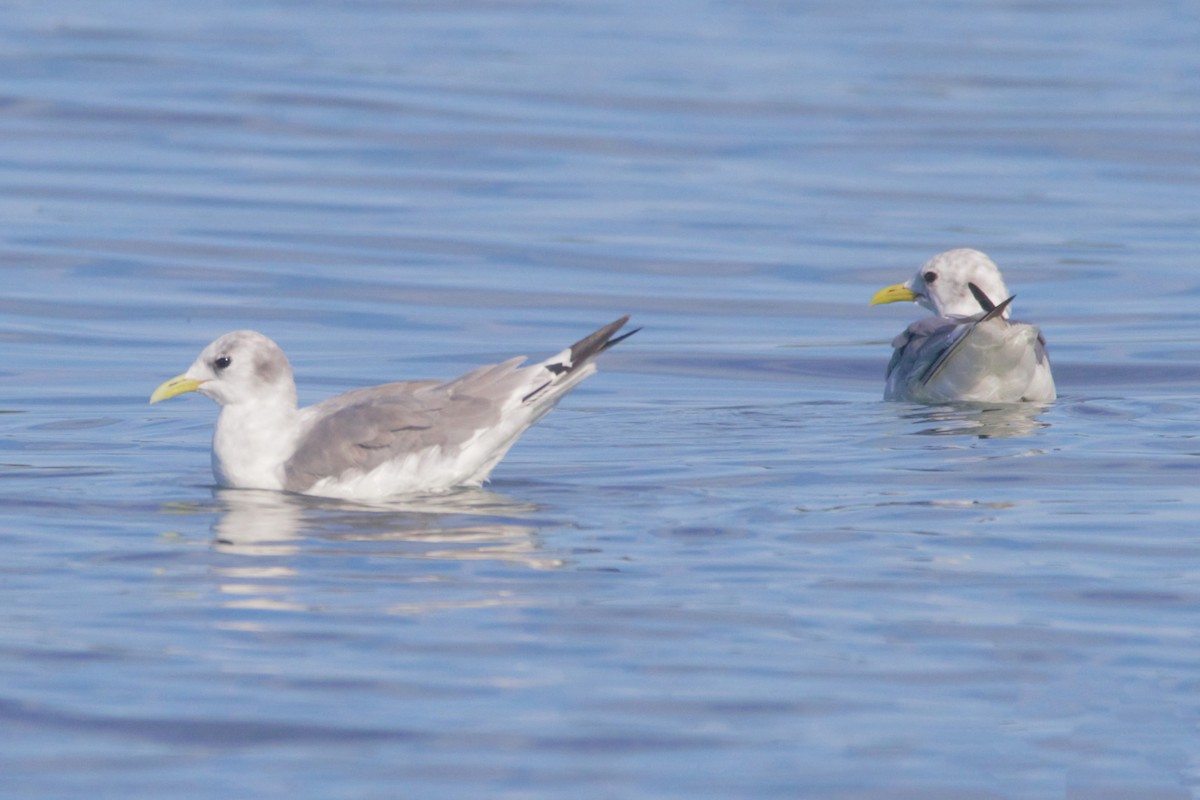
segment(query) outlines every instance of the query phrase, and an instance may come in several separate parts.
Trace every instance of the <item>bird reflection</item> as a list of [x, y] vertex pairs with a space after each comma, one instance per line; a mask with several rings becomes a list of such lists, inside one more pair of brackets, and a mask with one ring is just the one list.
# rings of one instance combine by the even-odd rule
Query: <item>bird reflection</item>
[[534, 512], [535, 506], [480, 489], [468, 489], [446, 494], [415, 497], [369, 505], [266, 491], [220, 489], [215, 493], [222, 510], [214, 526], [215, 546], [218, 551], [248, 556], [289, 554], [298, 551], [301, 539], [336, 544], [386, 543], [389, 547], [372, 551], [376, 554], [438, 559], [496, 559], [522, 562], [533, 568], [555, 568], [562, 562], [539, 555], [539, 545], [535, 528], [518, 520]]
[[1018, 438], [1032, 435], [1049, 426], [1042, 418], [1050, 406], [1036, 403], [1009, 403], [997, 404], [975, 403], [956, 403], [930, 407], [925, 406], [906, 408], [903, 417], [925, 427], [917, 432], [923, 435], [946, 436], [969, 436], [982, 439], [1005, 438]]
[[215, 494], [221, 508], [213, 527], [217, 551], [250, 556], [289, 555], [299, 550], [296, 544], [303, 514], [303, 505], [290, 497], [276, 492], [253, 490], [217, 490]]
[[[565, 562], [543, 551], [536, 526], [523, 522], [537, 507], [480, 489], [468, 489], [446, 494], [404, 499], [369, 505], [268, 491], [219, 489], [213, 491], [217, 516], [212, 526], [215, 552], [246, 558], [235, 562], [216, 562], [211, 569], [221, 580], [219, 589], [224, 607], [265, 610], [313, 610], [317, 604], [302, 601], [307, 592], [304, 573], [315, 571], [320, 557], [342, 555], [452, 561], [493, 560], [539, 570], [554, 570]], [[443, 597], [416, 604], [399, 602], [384, 610], [390, 613], [410, 614], [457, 607], [517, 603], [511, 593], [501, 592], [495, 597]], [[213, 505], [170, 504], [162, 510], [171, 514], [211, 514]], [[432, 580], [428, 571], [414, 580]], [[406, 573], [397, 568], [398, 579]]]

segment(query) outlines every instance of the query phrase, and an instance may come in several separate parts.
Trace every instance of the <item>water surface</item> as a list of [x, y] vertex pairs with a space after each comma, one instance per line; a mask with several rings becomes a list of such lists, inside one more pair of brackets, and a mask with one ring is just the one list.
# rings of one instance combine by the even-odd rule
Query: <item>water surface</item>
[[[63, 3], [12, 7], [0, 25], [0, 207], [5, 221], [0, 260], [0, 546], [0, 789], [15, 797], [1096, 797], [1187, 798], [1200, 786], [1198, 466], [1197, 191], [1200, 185], [1200, 70], [1195, 13], [1180, 4], [751, 2], [263, 3]], [[305, 402], [387, 379], [447, 376], [518, 353], [541, 358], [627, 311], [645, 328], [512, 450], [485, 489], [371, 506], [213, 488], [207, 450], [215, 408], [196, 395], [149, 408], [148, 393], [223, 331], [250, 326], [268, 333], [289, 351]], [[865, 306], [872, 293], [949, 246], [978, 246], [1003, 266], [1020, 316], [1043, 325], [1062, 398], [1046, 408], [921, 407], [880, 402], [889, 341], [919, 309]]]

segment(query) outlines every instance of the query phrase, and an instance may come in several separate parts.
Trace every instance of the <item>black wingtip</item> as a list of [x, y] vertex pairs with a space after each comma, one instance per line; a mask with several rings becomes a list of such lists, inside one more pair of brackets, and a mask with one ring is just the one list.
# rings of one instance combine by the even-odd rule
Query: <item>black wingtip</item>
[[642, 330], [642, 328], [638, 327], [627, 332], [618, 337], [612, 338], [605, 343], [602, 350], [606, 350], [616, 345], [632, 336]]
[[971, 292], [985, 313], [991, 313], [996, 307], [995, 303], [989, 298], [985, 292], [972, 282], [968, 282], [968, 287]]
[[968, 287], [984, 312], [984, 316], [980, 321], [984, 321], [992, 319], [1002, 315], [1015, 298], [1015, 294], [1009, 297], [998, 305], [993, 302], [976, 284], [968, 281]]
[[627, 338], [638, 330], [631, 331], [619, 337], [614, 338], [614, 334], [629, 321], [629, 315], [625, 315], [572, 345], [570, 349], [571, 369], [585, 362], [597, 354], [613, 346]]
[[981, 322], [987, 321], [1002, 316], [1009, 306], [1015, 299], [1015, 295], [1008, 298], [987, 312], [980, 321]]
[[[621, 318], [598, 330], [569, 347], [569, 359], [563, 362], [546, 363], [542, 366], [555, 377], [571, 372], [600, 353], [614, 346], [638, 332], [641, 328], [631, 330], [618, 337], [614, 337], [615, 333], [628, 322], [630, 316], [626, 315]], [[527, 402], [539, 395], [555, 382], [553, 378], [524, 396], [521, 402]]]

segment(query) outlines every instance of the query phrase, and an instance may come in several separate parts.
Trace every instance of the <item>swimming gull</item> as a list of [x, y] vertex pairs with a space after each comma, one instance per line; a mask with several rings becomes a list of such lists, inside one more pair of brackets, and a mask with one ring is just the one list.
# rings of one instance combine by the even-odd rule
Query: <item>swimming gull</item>
[[207, 346], [186, 372], [161, 384], [150, 397], [151, 404], [194, 390], [215, 400], [221, 407], [212, 444], [212, 467], [218, 483], [225, 487], [279, 490], [328, 497], [368, 500], [404, 494], [425, 493], [481, 484], [521, 434], [555, 406], [564, 394], [597, 370], [593, 359], [637, 330], [613, 338], [629, 317], [624, 316], [541, 363], [523, 367], [523, 356], [476, 369], [455, 379], [400, 382], [353, 390], [299, 410], [291, 366], [280, 346], [259, 332], [244, 330], [226, 334]]
[[887, 368], [884, 399], [931, 403], [953, 401], [1001, 402], [1048, 402], [1057, 397], [1044, 339], [1036, 326], [1008, 319], [1012, 301], [998, 267], [981, 251], [964, 248], [944, 252], [927, 261], [910, 281], [881, 289], [871, 298], [871, 305], [912, 300], [934, 312], [936, 316], [915, 322], [893, 340], [894, 353]]

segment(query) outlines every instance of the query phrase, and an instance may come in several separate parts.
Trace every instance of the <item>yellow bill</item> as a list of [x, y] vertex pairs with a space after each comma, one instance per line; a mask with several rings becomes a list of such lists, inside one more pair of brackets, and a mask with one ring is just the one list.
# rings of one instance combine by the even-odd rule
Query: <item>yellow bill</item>
[[873, 305], [891, 303], [901, 301], [912, 301], [916, 300], [917, 296], [913, 291], [903, 284], [896, 284], [879, 290], [871, 299], [869, 304]]
[[171, 398], [184, 393], [195, 391], [199, 388], [202, 382], [189, 378], [184, 374], [175, 377], [161, 384], [152, 394], [149, 401], [152, 404]]

